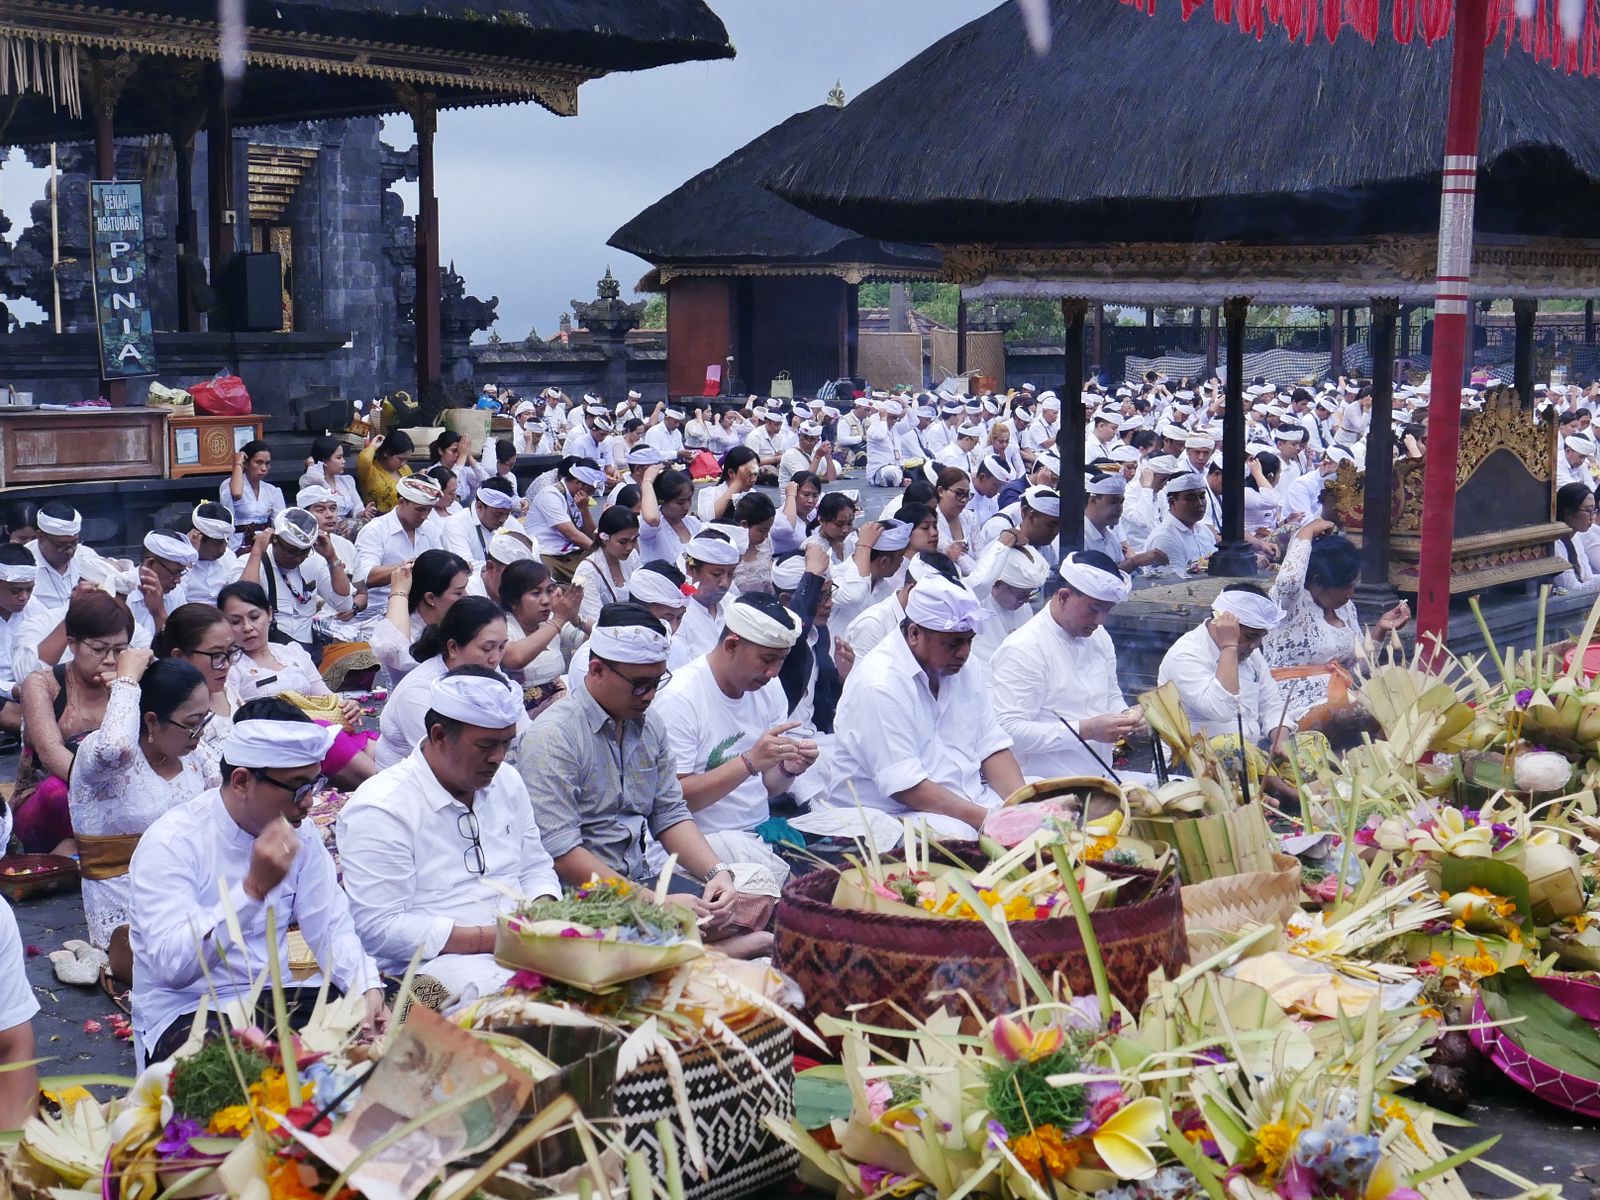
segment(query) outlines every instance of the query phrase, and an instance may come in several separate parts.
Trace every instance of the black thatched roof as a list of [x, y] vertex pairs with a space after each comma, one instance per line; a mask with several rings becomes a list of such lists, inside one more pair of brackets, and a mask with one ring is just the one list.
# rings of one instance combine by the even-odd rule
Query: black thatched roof
[[[1185, 24], [1171, 5], [1151, 18], [1113, 0], [1051, 0], [1054, 47], [1042, 58], [1029, 53], [1017, 4], [1008, 2], [940, 40], [852, 101], [832, 127], [762, 178], [777, 194], [819, 216], [869, 235], [938, 243], [1057, 244], [1075, 242], [1258, 239], [1304, 241], [1435, 230], [1451, 47], [1366, 43], [1347, 32], [1337, 44], [1289, 45], [1276, 33], [1260, 43], [1203, 15]], [[1486, 69], [1477, 228], [1487, 231], [1563, 236], [1600, 235], [1600, 90], [1595, 81], [1556, 72], [1522, 51], [1494, 48]]]
[[789, 162], [796, 148], [815, 136], [827, 140], [829, 129], [843, 110], [822, 104], [788, 118], [648, 207], [612, 235], [608, 244], [655, 263], [781, 261], [858, 262], [937, 269], [941, 256], [930, 248], [866, 238], [797, 209], [760, 186], [758, 180], [765, 172]]

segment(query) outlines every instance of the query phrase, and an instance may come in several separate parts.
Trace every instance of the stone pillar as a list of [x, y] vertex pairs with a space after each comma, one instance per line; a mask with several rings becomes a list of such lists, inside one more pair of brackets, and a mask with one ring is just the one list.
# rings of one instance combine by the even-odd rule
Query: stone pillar
[[1223, 448], [1223, 519], [1222, 540], [1210, 563], [1209, 574], [1227, 576], [1253, 576], [1256, 572], [1255, 551], [1244, 539], [1245, 414], [1243, 397], [1244, 337], [1250, 302], [1249, 297], [1231, 297], [1223, 305], [1226, 327], [1228, 367], [1225, 389]]
[[1343, 355], [1345, 344], [1344, 309], [1340, 306], [1334, 306], [1331, 310], [1331, 344], [1330, 373], [1337, 377], [1344, 374]]
[[413, 95], [411, 109], [416, 136], [418, 172], [418, 211], [416, 219], [416, 292], [414, 306], [417, 370], [417, 403], [427, 406], [434, 401], [434, 394], [439, 390], [442, 370], [440, 311], [441, 297], [438, 207], [434, 171], [434, 141], [437, 124], [437, 110], [434, 95], [424, 92]]
[[1385, 610], [1393, 604], [1395, 595], [1388, 578], [1388, 544], [1393, 495], [1394, 441], [1392, 424], [1393, 404], [1393, 385], [1398, 299], [1378, 296], [1372, 300], [1372, 331], [1371, 344], [1373, 360], [1371, 421], [1367, 438], [1364, 483], [1360, 590], [1363, 609]]
[[1515, 330], [1513, 384], [1517, 390], [1521, 409], [1532, 411], [1534, 401], [1534, 333], [1539, 300], [1518, 298], [1513, 300]]
[[620, 287], [608, 266], [605, 275], [597, 284], [597, 298], [592, 301], [572, 300], [571, 309], [579, 324], [589, 332], [593, 342], [606, 356], [606, 363], [602, 394], [612, 404], [625, 395], [628, 387], [627, 360], [625, 341], [627, 333], [638, 326], [645, 308], [645, 302], [626, 303], [620, 300]]
[[1082, 399], [1082, 387], [1084, 379], [1084, 331], [1087, 303], [1084, 299], [1071, 298], [1060, 301], [1064, 325], [1064, 383], [1060, 393], [1062, 416], [1057, 435], [1057, 450], [1062, 469], [1059, 491], [1061, 502], [1061, 519], [1058, 546], [1061, 557], [1081, 548], [1084, 534], [1086, 421]]

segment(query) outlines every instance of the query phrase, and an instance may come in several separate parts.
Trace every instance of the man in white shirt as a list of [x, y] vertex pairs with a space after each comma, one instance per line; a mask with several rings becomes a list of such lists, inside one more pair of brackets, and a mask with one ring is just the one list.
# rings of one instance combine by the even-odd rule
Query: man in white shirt
[[744, 444], [756, 454], [760, 476], [776, 478], [783, 451], [781, 440], [784, 422], [783, 413], [769, 407], [761, 412], [762, 425], [751, 430], [744, 440]]
[[[220, 750], [222, 784], [162, 814], [140, 839], [130, 864], [130, 942], [135, 966], [131, 1016], [139, 1058], [158, 1062], [187, 1041], [192, 1015], [214, 990], [224, 1003], [245, 998], [267, 966], [267, 913], [275, 909], [278, 960], [286, 964], [288, 928], [296, 924], [335, 984], [343, 993], [365, 995], [367, 1029], [378, 1032], [387, 1019], [377, 968], [356, 935], [348, 903], [319, 830], [305, 820], [322, 780], [320, 765], [336, 734], [283, 701], [271, 697], [242, 705]], [[301, 983], [297, 1017], [304, 1024], [317, 982]]]
[[197, 553], [197, 561], [185, 575], [185, 592], [190, 602], [215, 605], [220, 588], [239, 579], [244, 563], [230, 548], [234, 527], [231, 511], [217, 501], [204, 501], [196, 505], [191, 515], [188, 536]]
[[1026, 445], [1038, 452], [1054, 448], [1060, 425], [1060, 402], [1054, 391], [1047, 391], [1040, 396], [1038, 403], [1039, 417], [1028, 429], [1024, 437]]
[[1275, 753], [1284, 733], [1292, 732], [1280, 692], [1260, 648], [1267, 634], [1283, 620], [1284, 612], [1254, 584], [1233, 584], [1223, 589], [1212, 603], [1213, 616], [1176, 640], [1165, 654], [1158, 672], [1158, 683], [1174, 683], [1194, 731], [1207, 737], [1237, 733], [1241, 718], [1246, 742], [1256, 745], [1269, 740]]
[[964, 586], [938, 577], [923, 581], [908, 597], [904, 626], [867, 655], [858, 658], [844, 686], [835, 722], [835, 745], [832, 764], [835, 808], [860, 806], [920, 820], [940, 837], [975, 838], [988, 812], [1024, 783], [1009, 740], [997, 722], [986, 670], [966, 662], [984, 613], [977, 597]]
[[1556, 488], [1574, 483], [1581, 483], [1588, 487], [1594, 488], [1594, 476], [1591, 464], [1596, 454], [1596, 442], [1588, 436], [1581, 434], [1571, 434], [1562, 439], [1562, 452], [1558, 458]]
[[1025, 775], [1033, 779], [1103, 775], [1115, 742], [1143, 727], [1138, 708], [1130, 709], [1118, 686], [1115, 648], [1103, 625], [1112, 610], [1131, 593], [1131, 580], [1105, 555], [1087, 550], [1069, 556], [1060, 566], [1062, 585], [1046, 607], [1006, 639], [989, 663], [998, 721], [1013, 740], [1013, 750]]
[[844, 639], [857, 657], [869, 652], [889, 636], [897, 632], [905, 617], [905, 604], [918, 583], [936, 575], [953, 582], [960, 582], [960, 576], [955, 563], [945, 554], [935, 551], [924, 551], [910, 558], [901, 586], [897, 590], [865, 609], [845, 627]]
[[694, 456], [694, 451], [685, 447], [682, 429], [685, 419], [685, 411], [672, 407], [668, 407], [662, 412], [663, 420], [646, 431], [644, 440], [661, 454], [663, 460], [668, 463], [688, 463]]
[[1282, 492], [1285, 514], [1301, 513], [1302, 523], [1322, 518], [1322, 495], [1327, 479], [1336, 474], [1341, 462], [1355, 462], [1353, 455], [1344, 447], [1332, 446], [1313, 467], [1301, 475], [1287, 491]]
[[998, 497], [1003, 487], [1015, 478], [1017, 473], [1005, 460], [992, 452], [980, 456], [976, 471], [971, 474], [972, 493], [966, 511], [971, 517], [975, 533], [974, 545], [968, 548], [976, 554], [985, 547], [982, 531], [985, 523], [999, 511]]
[[868, 423], [866, 429], [866, 463], [867, 483], [872, 486], [899, 488], [902, 482], [901, 455], [894, 426], [901, 418], [903, 410], [899, 402], [886, 400], [874, 405], [879, 410]]
[[499, 476], [485, 481], [476, 492], [470, 507], [446, 518], [442, 532], [442, 547], [472, 564], [482, 564], [487, 556], [489, 542], [495, 532], [505, 524], [517, 507], [517, 498], [512, 484]]
[[1009, 635], [1026, 624], [1033, 614], [1032, 603], [1049, 576], [1050, 567], [1042, 555], [1021, 543], [1021, 534], [1009, 529], [986, 549], [976, 568], [965, 582], [983, 601], [990, 616], [979, 629], [973, 643], [971, 661], [987, 668], [995, 653]]
[[199, 558], [189, 538], [175, 534], [153, 531], [143, 538], [144, 556], [135, 572], [124, 572], [116, 581], [118, 591], [127, 593], [127, 602], [135, 620], [135, 632], [132, 644], [139, 647], [149, 646], [173, 610], [188, 602], [184, 581], [187, 571]]
[[684, 569], [693, 590], [678, 628], [673, 637], [668, 667], [676, 670], [709, 652], [716, 644], [723, 628], [724, 600], [731, 586], [741, 552], [729, 535], [720, 528], [706, 528], [697, 533], [684, 547]]
[[314, 622], [324, 604], [330, 616], [345, 616], [353, 610], [353, 587], [344, 565], [314, 515], [299, 507], [281, 511], [274, 519], [272, 529], [258, 534], [252, 545], [241, 578], [262, 585], [274, 609], [276, 627], [315, 658], [319, 657]]
[[962, 424], [956, 429], [954, 439], [942, 447], [935, 456], [935, 461], [942, 466], [957, 468], [967, 473], [970, 479], [976, 471], [982, 456], [979, 446], [985, 432], [982, 426], [977, 424]]
[[[21, 720], [18, 692], [20, 681], [12, 675], [11, 665], [13, 640], [22, 623], [21, 615], [31, 598], [37, 573], [37, 563], [25, 545], [9, 543], [0, 546], [0, 731], [14, 734], [20, 732]], [[10, 827], [0, 816], [0, 833]]]
[[840, 417], [836, 426], [835, 442], [847, 465], [853, 468], [862, 466], [865, 461], [866, 427], [872, 411], [868, 397], [864, 395], [854, 398], [851, 410]]
[[780, 488], [786, 486], [797, 472], [810, 472], [819, 476], [824, 484], [838, 480], [838, 464], [833, 459], [831, 445], [822, 438], [823, 431], [821, 426], [809, 421], [800, 425], [798, 432], [798, 444], [784, 451], [779, 464], [778, 480]]
[[[40, 645], [48, 638], [62, 644], [64, 617], [73, 592], [82, 578], [84, 563], [101, 559], [94, 550], [80, 543], [82, 517], [72, 506], [60, 501], [49, 501], [39, 507], [35, 520], [38, 536], [29, 547], [38, 567], [34, 591], [23, 613], [12, 644], [12, 675], [19, 682], [41, 666], [55, 665], [56, 657], [44, 662], [39, 652]], [[105, 572], [97, 572], [94, 582], [99, 582]]]
[[770, 817], [769, 800], [793, 789], [818, 756], [817, 742], [787, 735], [800, 723], [786, 719], [789, 705], [777, 675], [801, 631], [801, 621], [771, 595], [746, 592], [727, 606], [717, 644], [705, 655], [676, 670], [656, 700], [687, 807], [721, 861], [764, 866], [780, 883], [788, 876], [788, 865], [768, 848], [755, 830]]
[[987, 522], [982, 534], [985, 545], [997, 539], [1007, 529], [1016, 530], [1021, 536], [1021, 543], [1040, 553], [1050, 565], [1054, 565], [1058, 556], [1056, 543], [1060, 530], [1060, 496], [1052, 488], [1036, 485], [1025, 490], [1018, 501], [1003, 508]]
[[1156, 561], [1155, 551], [1129, 552], [1122, 536], [1120, 525], [1124, 506], [1126, 483], [1121, 475], [1106, 475], [1089, 481], [1086, 485], [1085, 519], [1083, 548], [1101, 553], [1125, 572], [1130, 572]]
[[1216, 541], [1205, 521], [1207, 510], [1207, 482], [1200, 474], [1188, 473], [1175, 476], [1167, 482], [1164, 493], [1168, 511], [1148, 536], [1142, 549], [1148, 557], [1152, 572], [1163, 577], [1182, 579], [1194, 573], [1197, 564], [1209, 558], [1216, 548]]
[[36, 1111], [39, 1090], [38, 1077], [33, 1061], [35, 1057], [35, 1040], [31, 1020], [40, 1009], [26, 972], [23, 942], [12, 909], [0, 898], [0, 1128], [19, 1129]]
[[368, 610], [380, 614], [386, 612], [390, 591], [389, 584], [394, 571], [401, 563], [413, 560], [425, 550], [441, 547], [441, 523], [428, 521], [440, 494], [438, 485], [425, 477], [414, 475], [400, 480], [396, 487], [397, 499], [394, 509], [364, 525], [356, 539], [357, 560], [355, 580], [368, 588]]
[[361, 784], [338, 817], [338, 845], [355, 927], [382, 968], [400, 974], [420, 951], [419, 972], [438, 982], [449, 1005], [466, 1003], [503, 987], [512, 973], [492, 958], [499, 917], [515, 906], [514, 898], [558, 897], [561, 889], [552, 861], [542, 844], [525, 785], [505, 757], [525, 718], [520, 689], [484, 666], [457, 667], [431, 685], [424, 740], [408, 757]]

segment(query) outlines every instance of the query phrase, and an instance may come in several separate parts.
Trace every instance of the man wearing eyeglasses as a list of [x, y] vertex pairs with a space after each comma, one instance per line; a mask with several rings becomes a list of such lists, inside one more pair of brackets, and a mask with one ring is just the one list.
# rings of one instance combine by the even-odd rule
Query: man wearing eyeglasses
[[996, 717], [1013, 742], [1013, 750], [1023, 774], [1030, 779], [1105, 775], [1105, 769], [1094, 755], [1109, 764], [1113, 744], [1143, 727], [1138, 708], [1130, 709], [1118, 685], [1115, 646], [1103, 626], [1112, 609], [1131, 593], [1131, 582], [1107, 555], [1091, 550], [1070, 555], [1060, 566], [1062, 585], [1045, 608], [1004, 640], [989, 662]]
[[[314, 825], [306, 822], [315, 793], [326, 783], [319, 768], [336, 734], [283, 701], [271, 697], [242, 705], [220, 750], [222, 783], [158, 817], [141, 839], [130, 864], [130, 937], [134, 963], [132, 1017], [138, 1061], [165, 1060], [187, 1040], [194, 1013], [213, 992], [224, 1003], [246, 998], [268, 961], [268, 914], [272, 912], [278, 962], [287, 963], [287, 929], [296, 923], [337, 990], [365, 995], [364, 1032], [379, 1033], [388, 1019], [377, 967], [359, 939], [331, 857]], [[310, 1017], [319, 983], [314, 978], [288, 990], [291, 1024], [298, 1029]], [[268, 1025], [272, 1018], [258, 1009], [258, 1024]]]
[[41, 505], [34, 519], [39, 535], [29, 547], [37, 567], [34, 589], [12, 642], [11, 657], [13, 679], [20, 682], [42, 665], [54, 665], [54, 658], [44, 663], [39, 652], [40, 643], [51, 638], [58, 648], [64, 647], [63, 623], [67, 607], [76, 588], [93, 586], [82, 579], [84, 563], [101, 558], [95, 550], [81, 544], [82, 516], [69, 504], [56, 500]]
[[666, 626], [641, 604], [626, 602], [603, 606], [590, 641], [586, 671], [576, 688], [541, 714], [523, 735], [517, 759], [544, 842], [564, 883], [577, 886], [595, 875], [622, 877], [648, 889], [657, 883], [666, 854], [676, 855], [676, 868], [666, 899], [689, 907], [700, 918], [710, 918], [704, 933], [725, 952], [743, 957], [769, 951], [770, 936], [751, 937], [735, 918], [736, 886], [734, 868], [721, 860], [695, 822], [684, 798], [663, 721], [650, 707], [657, 694], [673, 677], [666, 667], [670, 641]]
[[520, 776], [505, 760], [525, 714], [521, 690], [489, 668], [465, 664], [432, 683], [423, 741], [407, 758], [373, 776], [357, 789], [338, 817], [338, 836], [344, 880], [358, 933], [385, 972], [402, 974], [419, 950], [427, 988], [448, 1005], [465, 1003], [502, 987], [512, 974], [492, 959], [498, 917], [512, 906], [513, 899], [558, 896], [561, 887]]
[[188, 537], [166, 532], [152, 531], [143, 538], [144, 555], [135, 575], [125, 576], [118, 590], [128, 589], [128, 603], [135, 620], [134, 646], [149, 646], [165, 624], [168, 614], [189, 601], [183, 583], [186, 572], [198, 561], [198, 554]]
[[273, 606], [277, 628], [317, 658], [320, 649], [314, 619], [324, 604], [330, 615], [349, 615], [354, 604], [352, 583], [345, 566], [316, 517], [303, 508], [291, 508], [277, 514], [270, 530], [261, 531], [254, 539], [241, 578], [263, 585]]

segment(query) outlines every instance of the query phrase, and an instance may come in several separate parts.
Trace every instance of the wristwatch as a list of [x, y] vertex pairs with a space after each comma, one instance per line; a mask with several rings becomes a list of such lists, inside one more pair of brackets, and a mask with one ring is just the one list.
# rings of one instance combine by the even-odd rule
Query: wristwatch
[[732, 866], [722, 862], [717, 862], [714, 866], [707, 871], [703, 877], [703, 882], [708, 884], [720, 873], [726, 872], [732, 875]]

